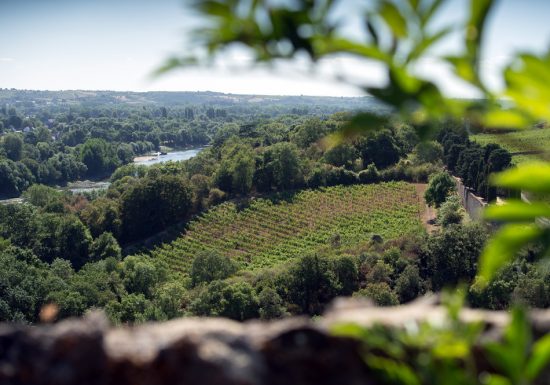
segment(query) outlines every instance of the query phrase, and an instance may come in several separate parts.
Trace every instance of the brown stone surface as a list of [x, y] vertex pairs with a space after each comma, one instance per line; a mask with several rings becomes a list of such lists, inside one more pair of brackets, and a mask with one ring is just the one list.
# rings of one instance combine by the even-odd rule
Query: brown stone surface
[[[315, 322], [304, 318], [294, 318], [267, 323], [258, 321], [240, 323], [224, 319], [184, 318], [162, 323], [154, 323], [131, 327], [110, 327], [101, 313], [94, 313], [80, 320], [67, 320], [54, 325], [29, 326], [0, 325], [0, 384], [80, 384], [146, 385], [165, 384], [233, 384], [237, 385], [274, 384], [351, 384], [375, 384], [360, 356], [357, 342], [329, 335], [326, 331], [333, 324], [343, 322], [355, 322], [365, 325], [380, 323], [401, 328], [419, 321], [442, 322], [445, 312], [436, 299], [427, 297], [408, 305], [391, 308], [376, 308], [365, 302], [349, 299], [336, 301], [329, 312], [321, 319]], [[466, 320], [483, 320], [487, 325], [487, 335], [496, 339], [509, 316], [505, 313], [465, 309], [461, 316]], [[550, 329], [550, 311], [532, 312], [532, 323], [536, 334], [541, 335]]]

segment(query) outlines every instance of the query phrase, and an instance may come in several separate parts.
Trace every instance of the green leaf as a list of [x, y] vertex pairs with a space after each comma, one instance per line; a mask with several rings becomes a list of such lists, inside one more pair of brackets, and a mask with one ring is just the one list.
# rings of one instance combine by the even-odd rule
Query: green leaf
[[440, 40], [448, 35], [454, 29], [451, 27], [446, 27], [431, 35], [425, 38], [418, 44], [412, 49], [408, 56], [407, 61], [415, 60], [423, 55], [423, 53]]
[[470, 83], [475, 84], [477, 80], [477, 76], [475, 70], [470, 61], [466, 58], [459, 56], [449, 56], [444, 59], [448, 62], [453, 66], [454, 71], [456, 75]]
[[479, 58], [479, 54], [480, 46], [486, 19], [494, 3], [494, 0], [470, 0], [470, 16], [466, 28], [466, 41], [468, 53], [471, 59], [473, 59], [477, 65]]
[[547, 334], [536, 342], [533, 347], [531, 357], [527, 365], [526, 372], [527, 378], [532, 381], [536, 379], [539, 375], [542, 370], [547, 367], [550, 362], [550, 334]]
[[538, 202], [532, 203], [528, 203], [517, 200], [510, 200], [501, 206], [492, 205], [486, 208], [484, 212], [484, 218], [490, 220], [517, 222], [525, 222], [529, 221], [531, 222], [540, 217], [550, 217], [550, 205]]
[[522, 164], [515, 168], [493, 175], [490, 179], [490, 183], [496, 186], [518, 190], [524, 190], [532, 192], [550, 193], [550, 163], [540, 162], [533, 162], [531, 163]]
[[533, 119], [550, 119], [550, 72], [548, 69], [550, 65], [550, 57], [548, 54], [544, 57], [539, 57], [532, 55], [525, 54], [520, 56], [514, 63], [505, 70], [504, 75], [507, 86], [505, 95], [512, 99], [516, 106], [520, 109], [530, 114]]
[[390, 28], [394, 35], [400, 38], [403, 38], [407, 36], [407, 22], [405, 18], [394, 4], [389, 1], [384, 1], [380, 10], [379, 14], [386, 23]]
[[512, 260], [519, 251], [530, 242], [534, 241], [544, 233], [541, 229], [534, 225], [509, 224], [501, 228], [488, 242], [480, 258], [480, 263], [479, 274], [481, 278], [485, 283], [490, 281], [496, 271]]
[[343, 52], [349, 53], [367, 58], [381, 61], [389, 64], [392, 60], [391, 56], [381, 50], [376, 46], [357, 43], [343, 38], [339, 38], [327, 39], [323, 36], [317, 36], [314, 40], [314, 46], [320, 55], [324, 55]]
[[428, 24], [431, 19], [433, 16], [440, 8], [444, 3], [444, 0], [433, 0], [432, 2], [423, 7], [423, 8], [420, 14], [421, 20], [421, 26], [423, 27]]

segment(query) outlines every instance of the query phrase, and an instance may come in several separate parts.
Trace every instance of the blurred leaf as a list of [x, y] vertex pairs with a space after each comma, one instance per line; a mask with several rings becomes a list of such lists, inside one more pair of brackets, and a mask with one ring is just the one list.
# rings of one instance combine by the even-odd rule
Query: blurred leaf
[[350, 337], [354, 338], [361, 339], [365, 338], [367, 332], [365, 328], [357, 324], [351, 323], [343, 323], [335, 325], [331, 328], [331, 334], [338, 336], [346, 337]]
[[379, 14], [386, 23], [390, 28], [395, 36], [402, 38], [407, 37], [407, 21], [398, 8], [394, 4], [387, 0], [382, 3], [382, 5]]
[[494, 374], [487, 374], [487, 377], [483, 382], [484, 385], [513, 385], [510, 381], [510, 380], [502, 376]]
[[420, 381], [413, 370], [405, 364], [388, 359], [372, 355], [369, 355], [366, 360], [368, 366], [380, 372], [385, 379], [390, 383], [408, 385], [421, 385]]
[[536, 379], [539, 375], [541, 371], [549, 365], [550, 361], [550, 334], [547, 334], [536, 342], [533, 347], [531, 357], [527, 365], [526, 372], [527, 378], [532, 381]]
[[490, 182], [494, 185], [501, 187], [519, 190], [524, 190], [532, 192], [545, 193], [550, 193], [550, 164], [542, 162], [534, 162], [519, 165], [519, 166], [497, 174], [495, 174], [490, 178]]
[[412, 49], [408, 56], [407, 61], [415, 60], [422, 56], [429, 48], [435, 44], [440, 40], [448, 35], [454, 29], [451, 27], [446, 27], [431, 35], [425, 38], [418, 44]]
[[454, 68], [456, 75], [470, 83], [474, 84], [476, 83], [477, 75], [475, 69], [467, 58], [460, 56], [449, 56], [445, 58]]
[[192, 65], [197, 64], [197, 59], [193, 57], [189, 57], [181, 58], [173, 57], [168, 59], [167, 59], [163, 65], [155, 70], [152, 74], [153, 78], [154, 77], [160, 76], [177, 68], [188, 66]]
[[360, 44], [346, 39], [340, 38], [327, 39], [322, 36], [318, 36], [314, 41], [314, 45], [317, 51], [322, 55], [345, 52], [363, 57], [381, 61], [389, 64], [392, 60], [392, 57], [375, 46]]
[[479, 59], [479, 53], [486, 19], [495, 1], [493, 0], [470, 0], [470, 14], [466, 29], [466, 41], [468, 54], [474, 61], [476, 65]]
[[504, 75], [507, 86], [505, 93], [506, 96], [510, 97], [518, 108], [529, 113], [535, 119], [550, 119], [550, 54], [544, 57], [540, 57], [525, 54], [520, 56], [517, 60], [505, 70]]
[[505, 330], [504, 341], [500, 343], [496, 342], [488, 343], [485, 347], [488, 353], [488, 357], [493, 365], [499, 369], [510, 379], [513, 384], [520, 384], [523, 377], [528, 354], [528, 350], [532, 340], [530, 326], [527, 320], [526, 313], [523, 309], [513, 308], [511, 315], [511, 321]]
[[530, 120], [526, 118], [525, 114], [520, 111], [516, 110], [491, 110], [486, 113], [483, 117], [483, 122], [486, 127], [491, 128], [524, 128], [530, 124]]
[[542, 230], [534, 225], [509, 224], [502, 227], [488, 242], [480, 258], [479, 274], [481, 278], [485, 283], [490, 281], [496, 271], [512, 260], [519, 251], [530, 242], [535, 240], [543, 234]]
[[443, 5], [445, 1], [446, 0], [434, 0], [430, 2], [432, 3], [426, 1], [422, 2], [423, 4], [422, 10], [420, 14], [421, 18], [421, 26], [423, 26], [427, 25], [432, 18], [435, 13], [440, 9], [441, 5]]
[[528, 203], [517, 200], [509, 200], [504, 204], [499, 206], [491, 205], [484, 210], [484, 218], [490, 220], [517, 222], [535, 221], [534, 220], [539, 217], [550, 217], [550, 205], [538, 202]]

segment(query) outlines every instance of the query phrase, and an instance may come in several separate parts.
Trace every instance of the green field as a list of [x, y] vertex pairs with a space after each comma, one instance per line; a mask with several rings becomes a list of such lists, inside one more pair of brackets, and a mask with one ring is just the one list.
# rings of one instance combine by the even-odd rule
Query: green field
[[512, 153], [539, 152], [545, 152], [542, 154], [521, 154], [513, 155], [513, 163], [517, 164], [529, 161], [544, 159], [548, 160], [550, 156], [550, 128], [544, 129], [533, 129], [497, 134], [484, 134], [472, 135], [471, 139], [483, 145], [490, 143], [497, 143]]
[[338, 234], [340, 247], [356, 246], [370, 240], [373, 234], [381, 235], [385, 241], [407, 233], [423, 231], [420, 217], [424, 209], [424, 199], [418, 195], [414, 185], [402, 182], [393, 182], [373, 185], [338, 186], [323, 189], [302, 191], [287, 199], [276, 202], [266, 199], [254, 199], [247, 208], [239, 210], [235, 203], [224, 203], [209, 211], [191, 223], [185, 236], [152, 251], [152, 256], [166, 260], [171, 268], [187, 273], [196, 254], [203, 250], [211, 250], [229, 256], [240, 265], [241, 269], [253, 270], [273, 266], [297, 256], [331, 246], [331, 240]]

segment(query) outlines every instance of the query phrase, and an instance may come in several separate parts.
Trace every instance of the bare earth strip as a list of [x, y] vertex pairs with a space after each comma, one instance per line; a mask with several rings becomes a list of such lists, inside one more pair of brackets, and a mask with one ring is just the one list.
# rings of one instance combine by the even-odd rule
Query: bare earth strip
[[[424, 210], [421, 217], [423, 225], [429, 233], [433, 233], [438, 227], [434, 225], [436, 219], [437, 211], [436, 209], [427, 205], [424, 201]], [[415, 186], [419, 199], [424, 199], [424, 195], [428, 185], [426, 184], [415, 184]]]

